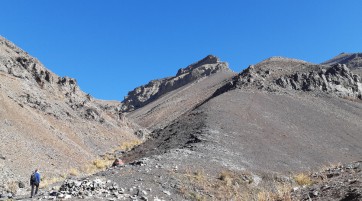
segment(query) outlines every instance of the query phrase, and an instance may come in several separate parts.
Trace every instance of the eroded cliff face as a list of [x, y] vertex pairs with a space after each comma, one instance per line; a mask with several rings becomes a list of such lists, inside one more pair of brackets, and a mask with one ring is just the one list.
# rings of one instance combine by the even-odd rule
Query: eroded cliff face
[[134, 133], [138, 130], [136, 125], [127, 119], [120, 111], [120, 103], [112, 101], [103, 101], [95, 99], [80, 89], [75, 79], [67, 77], [60, 77], [43, 66], [39, 61], [4, 38], [0, 37], [0, 146], [0, 153], [4, 159], [0, 159], [0, 181], [5, 182], [9, 180], [22, 180], [27, 182], [28, 175], [34, 168], [38, 168], [49, 177], [63, 174], [68, 172], [69, 168], [80, 168], [85, 164], [89, 163], [99, 155], [111, 150], [124, 142], [136, 140]]
[[185, 68], [179, 69], [176, 76], [166, 78], [157, 80], [151, 80], [148, 84], [138, 87], [132, 91], [130, 91], [123, 101], [122, 104], [122, 112], [129, 112], [135, 110], [144, 106], [155, 100], [165, 94], [169, 92], [177, 89], [190, 83], [203, 77], [209, 76], [216, 73], [223, 71], [232, 71], [228, 68], [228, 64], [224, 62], [220, 62], [218, 58], [214, 56], [210, 55], [203, 59]]

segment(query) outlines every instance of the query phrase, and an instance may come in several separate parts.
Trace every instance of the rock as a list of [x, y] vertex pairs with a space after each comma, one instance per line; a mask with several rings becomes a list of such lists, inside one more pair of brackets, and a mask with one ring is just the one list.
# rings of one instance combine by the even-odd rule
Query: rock
[[123, 166], [124, 166], [124, 162], [120, 159], [117, 158], [117, 160], [116, 158], [112, 165], [112, 167]]
[[58, 196], [59, 194], [59, 193], [55, 191], [51, 191], [49, 194], [49, 196]]
[[12, 193], [8, 193], [7, 195], [6, 193], [6, 197], [10, 199], [13, 198], [14, 195]]
[[21, 181], [18, 182], [18, 187], [21, 188], [25, 188], [25, 184]]
[[154, 201], [165, 201], [161, 199], [160, 199], [156, 196], [155, 198], [154, 196]]
[[168, 191], [165, 190], [162, 192], [169, 196], [172, 194]]
[[140, 199], [140, 200], [147, 201], [148, 201], [148, 198], [144, 196], [143, 195]]

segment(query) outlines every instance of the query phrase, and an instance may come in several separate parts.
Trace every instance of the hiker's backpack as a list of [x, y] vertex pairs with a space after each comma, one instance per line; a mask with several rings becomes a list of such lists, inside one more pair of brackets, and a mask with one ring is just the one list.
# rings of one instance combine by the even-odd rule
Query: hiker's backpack
[[33, 173], [30, 178], [30, 182], [31, 184], [35, 184], [36, 182], [36, 177], [35, 173]]

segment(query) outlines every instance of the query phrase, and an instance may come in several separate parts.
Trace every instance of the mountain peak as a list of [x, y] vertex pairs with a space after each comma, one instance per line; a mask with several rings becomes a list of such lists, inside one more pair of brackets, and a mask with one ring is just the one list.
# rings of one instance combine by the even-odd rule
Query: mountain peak
[[166, 78], [152, 81], [145, 85], [138, 87], [132, 91], [129, 92], [127, 97], [123, 101], [122, 111], [129, 112], [144, 106], [160, 97], [165, 94], [169, 92], [177, 89], [183, 86], [193, 82], [203, 77], [205, 77], [221, 72], [232, 72], [229, 68], [227, 62], [220, 62], [219, 58], [213, 55], [209, 55], [199, 61], [188, 66], [184, 68], [179, 69], [176, 76]]
[[195, 69], [201, 66], [208, 64], [215, 64], [220, 63], [220, 59], [217, 57], [213, 55], [209, 55], [204, 58], [190, 65], [185, 68], [183, 68], [179, 69], [176, 76], [178, 76], [182, 74], [190, 72]]

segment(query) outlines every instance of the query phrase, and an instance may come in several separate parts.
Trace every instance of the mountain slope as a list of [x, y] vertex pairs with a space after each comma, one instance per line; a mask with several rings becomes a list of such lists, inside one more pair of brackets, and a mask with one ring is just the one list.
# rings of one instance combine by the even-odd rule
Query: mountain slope
[[[160, 128], [166, 125], [173, 120], [202, 102], [211, 95], [214, 91], [235, 74], [230, 70], [225, 62], [220, 62], [218, 58], [214, 56], [208, 56], [203, 59], [185, 68], [179, 70], [176, 76], [159, 80], [155, 80], [144, 86], [139, 87], [129, 93], [130, 95], [123, 101], [124, 107], [136, 109], [126, 115], [140, 125], [152, 130], [156, 128]], [[145, 98], [141, 105], [133, 105], [138, 101], [143, 99]]]
[[119, 111], [120, 103], [114, 102], [97, 100], [80, 90], [75, 79], [64, 77], [59, 77], [47, 69], [37, 60], [4, 38], [0, 36], [0, 126], [0, 173], [0, 185], [5, 182], [17, 180], [27, 183], [29, 174], [37, 167], [48, 178], [55, 176], [63, 175], [68, 172], [70, 168], [79, 168], [89, 163], [100, 155], [126, 141], [135, 140], [133, 123], [124, 118]]
[[[121, 156], [126, 165], [112, 168], [92, 176], [91, 179], [111, 180], [122, 187], [122, 194], [100, 194], [95, 191], [96, 196], [91, 199], [102, 200], [106, 195], [119, 199], [126, 198], [145, 200], [152, 198], [160, 200], [260, 200], [265, 191], [275, 193], [285, 190], [283, 197], [290, 195], [289, 185], [297, 185], [294, 176], [298, 172], [318, 169], [326, 165], [360, 160], [362, 152], [362, 125], [361, 78], [344, 64], [319, 65], [299, 60], [279, 57], [272, 57], [248, 68], [237, 75], [227, 71], [221, 71], [202, 77], [171, 90], [167, 90], [156, 98], [151, 98], [149, 91], [160, 91], [161, 88], [143, 87], [139, 95], [146, 98], [143, 106], [135, 107], [126, 115], [152, 131], [145, 142]], [[299, 191], [304, 198], [306, 190]], [[191, 68], [178, 71], [182, 74]], [[338, 195], [342, 198], [349, 195]], [[171, 79], [179, 80], [177, 76]]]
[[[342, 161], [347, 162], [358, 157], [362, 152], [361, 120], [362, 114], [362, 88], [360, 76], [352, 73], [346, 65], [336, 64], [331, 66], [325, 65], [317, 65], [299, 60], [277, 57], [273, 57], [248, 68], [218, 89], [201, 105], [171, 122], [168, 126], [154, 131], [151, 135], [153, 138], [149, 140], [129, 154], [128, 160], [133, 160], [139, 157], [161, 154], [175, 148], [186, 148], [190, 143], [204, 147], [212, 146], [200, 152], [206, 154], [205, 158], [216, 156], [236, 162], [239, 168], [247, 167], [254, 170], [280, 171], [299, 170], [318, 166], [321, 162], [334, 161]], [[219, 150], [224, 150], [229, 154], [223, 155]]]

